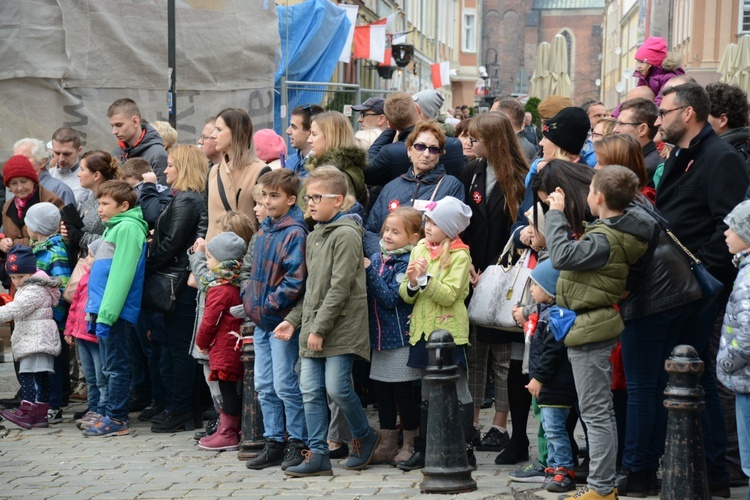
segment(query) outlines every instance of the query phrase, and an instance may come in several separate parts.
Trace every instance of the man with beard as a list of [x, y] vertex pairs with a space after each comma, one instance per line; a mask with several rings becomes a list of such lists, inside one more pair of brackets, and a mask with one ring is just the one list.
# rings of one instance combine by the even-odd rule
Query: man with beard
[[79, 209], [93, 194], [91, 190], [81, 187], [78, 175], [80, 168], [79, 162], [83, 149], [80, 136], [76, 131], [68, 127], [63, 127], [56, 130], [52, 137], [52, 147], [53, 157], [56, 164], [54, 168], [50, 168], [49, 172], [52, 177], [61, 181], [68, 185], [73, 192]]
[[718, 395], [714, 365], [708, 350], [710, 336], [718, 334], [714, 327], [717, 317], [723, 312], [736, 272], [722, 235], [727, 228], [723, 218], [743, 199], [750, 181], [743, 160], [731, 146], [720, 139], [707, 121], [711, 105], [708, 93], [694, 82], [665, 88], [655, 124], [663, 141], [676, 146], [666, 163], [663, 176], [657, 188], [656, 206], [668, 221], [675, 235], [707, 268], [711, 274], [724, 284], [724, 290], [712, 304], [695, 304], [686, 306], [684, 327], [676, 334], [676, 343], [693, 345], [706, 365], [701, 380], [705, 394], [706, 406], [702, 413], [704, 444], [710, 487], [712, 496], [729, 496], [729, 478], [725, 461], [726, 429]]

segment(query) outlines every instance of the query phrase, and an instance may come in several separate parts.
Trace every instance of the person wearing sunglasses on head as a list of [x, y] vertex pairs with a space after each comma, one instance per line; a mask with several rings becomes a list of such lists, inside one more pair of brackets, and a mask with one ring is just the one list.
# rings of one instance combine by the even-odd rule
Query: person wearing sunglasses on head
[[369, 214], [365, 228], [364, 244], [366, 255], [372, 255], [380, 251], [380, 230], [387, 215], [396, 208], [403, 206], [411, 206], [423, 212], [430, 201], [436, 201], [446, 196], [452, 196], [462, 201], [465, 199], [463, 186], [458, 178], [448, 174], [440, 159], [445, 152], [446, 136], [439, 124], [431, 120], [418, 122], [407, 138], [405, 144], [411, 165], [406, 173], [392, 180], [383, 187]]

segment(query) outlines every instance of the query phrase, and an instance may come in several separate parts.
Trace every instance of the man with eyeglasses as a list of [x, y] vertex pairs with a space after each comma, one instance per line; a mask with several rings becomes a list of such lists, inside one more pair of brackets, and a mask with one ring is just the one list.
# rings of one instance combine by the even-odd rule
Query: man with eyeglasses
[[693, 82], [665, 88], [655, 124], [663, 140], [676, 146], [665, 165], [663, 174], [657, 187], [656, 206], [669, 223], [675, 235], [706, 267], [711, 274], [723, 283], [725, 289], [712, 304], [699, 303], [686, 306], [684, 323], [676, 343], [693, 345], [707, 367], [701, 378], [706, 404], [702, 413], [704, 446], [711, 496], [729, 496], [729, 476], [726, 463], [726, 428], [717, 388], [716, 375], [709, 347], [710, 338], [718, 336], [722, 316], [737, 270], [732, 263], [732, 257], [726, 246], [724, 232], [727, 228], [724, 218], [745, 196], [750, 180], [743, 160], [731, 146], [720, 139], [707, 121], [711, 105], [708, 92]]
[[385, 130], [388, 126], [384, 110], [385, 99], [381, 97], [370, 97], [361, 104], [352, 106], [352, 109], [360, 113], [358, 121], [361, 130], [377, 129], [381, 132]]
[[198, 144], [210, 162], [211, 166], [220, 164], [222, 159], [221, 154], [216, 148], [216, 140], [212, 136], [215, 128], [214, 125], [217, 117], [211, 117], [206, 120], [200, 136], [198, 140]]
[[657, 133], [657, 128], [655, 124], [659, 111], [654, 102], [643, 98], [636, 98], [625, 101], [620, 107], [620, 112], [617, 118], [617, 123], [614, 129], [614, 134], [627, 134], [638, 140], [641, 145], [647, 169], [649, 184], [653, 187], [652, 180], [657, 167], [664, 161], [659, 154], [653, 140]]

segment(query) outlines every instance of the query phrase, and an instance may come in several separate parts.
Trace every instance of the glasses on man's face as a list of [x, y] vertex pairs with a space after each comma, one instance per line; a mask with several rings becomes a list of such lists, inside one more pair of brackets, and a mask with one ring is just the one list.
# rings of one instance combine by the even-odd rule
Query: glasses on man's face
[[207, 141], [211, 139], [211, 136], [201, 135], [199, 139], [199, 143], [201, 143]]
[[313, 204], [319, 204], [325, 198], [335, 198], [340, 195], [334, 194], [317, 194], [309, 196], [307, 195], [303, 196], [304, 204], [308, 204], [312, 201]]
[[671, 112], [684, 109], [688, 107], [689, 106], [682, 106], [667, 110], [659, 109], [658, 112], [659, 117], [662, 119]]
[[360, 112], [360, 117], [363, 118], [370, 116], [378, 116], [378, 113], [373, 112], [367, 113], [369, 112]]
[[412, 145], [414, 149], [419, 152], [423, 152], [426, 150], [431, 154], [435, 155], [439, 155], [443, 152], [439, 147], [435, 146], [428, 146], [422, 143], [416, 143]]

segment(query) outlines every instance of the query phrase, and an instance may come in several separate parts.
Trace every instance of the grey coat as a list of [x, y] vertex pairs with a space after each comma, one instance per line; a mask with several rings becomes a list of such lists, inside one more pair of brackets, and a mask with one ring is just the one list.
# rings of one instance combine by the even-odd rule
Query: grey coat
[[716, 363], [717, 377], [721, 383], [734, 392], [743, 393], [750, 393], [750, 260], [745, 256], [739, 263], [739, 271], [735, 281], [734, 286], [727, 303], [723, 321], [721, 338]]

